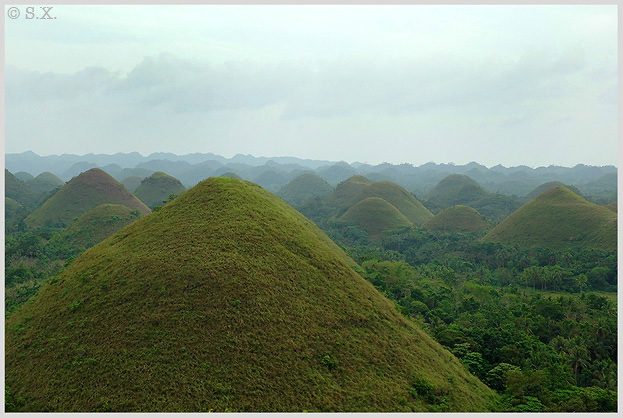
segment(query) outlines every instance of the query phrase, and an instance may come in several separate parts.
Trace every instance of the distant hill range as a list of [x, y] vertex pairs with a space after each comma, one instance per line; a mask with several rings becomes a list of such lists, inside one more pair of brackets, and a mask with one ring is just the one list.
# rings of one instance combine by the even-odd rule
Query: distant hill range
[[[162, 171], [178, 179], [188, 188], [211, 176], [220, 176], [225, 173], [233, 173], [243, 179], [250, 180], [273, 192], [277, 192], [290, 181], [306, 172], [313, 172], [334, 187], [341, 182], [355, 175], [362, 175], [374, 182], [389, 181], [398, 184], [422, 200], [441, 180], [453, 174], [465, 175], [476, 181], [486, 192], [521, 198], [546, 182], [557, 181], [577, 188], [587, 200], [602, 205], [616, 201], [616, 166], [590, 166], [579, 164], [573, 167], [552, 166], [533, 168], [527, 166], [507, 167], [500, 165], [489, 168], [475, 162], [463, 165], [427, 163], [419, 166], [408, 164], [384, 164], [373, 165], [358, 163], [335, 162], [324, 160], [309, 160], [290, 157], [258, 157], [240, 154], [228, 159], [211, 153], [178, 155], [168, 153], [156, 153], [146, 156], [136, 153], [107, 155], [101, 154], [73, 155], [69, 154], [41, 156], [29, 151], [17, 154], [5, 154], [5, 166], [13, 173], [23, 172], [34, 176], [47, 171], [66, 181], [86, 170], [97, 167], [102, 169], [119, 181], [131, 176], [147, 177], [155, 172]], [[489, 216], [484, 210], [476, 208], [482, 214]]]
[[216, 177], [203, 181], [157, 211], [139, 219], [79, 256], [7, 320], [5, 342], [6, 382], [21, 411], [144, 411], [159, 412], [244, 411], [248, 412], [353, 411], [487, 411], [494, 408], [499, 396], [468, 372], [466, 367], [417, 325], [398, 312], [395, 306], [354, 270], [355, 263], [316, 226], [276, 196], [254, 184], [230, 178]]
[[612, 251], [617, 249], [617, 214], [611, 209], [591, 203], [572, 191], [562, 186], [555, 186], [548, 189], [532, 200], [524, 205], [490, 231], [482, 240], [512, 245], [518, 244], [523, 247], [531, 247], [538, 246], [558, 250], [568, 248], [574, 249], [585, 248], [597, 248]]

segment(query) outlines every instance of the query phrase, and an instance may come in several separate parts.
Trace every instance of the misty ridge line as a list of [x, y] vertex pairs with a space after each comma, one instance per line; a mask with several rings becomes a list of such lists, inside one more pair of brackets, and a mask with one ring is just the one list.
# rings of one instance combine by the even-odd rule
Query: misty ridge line
[[357, 161], [350, 163], [340, 160], [302, 158], [293, 156], [275, 156], [269, 157], [238, 153], [229, 158], [213, 153], [199, 153], [177, 154], [169, 152], [154, 152], [144, 155], [136, 151], [127, 153], [119, 152], [112, 154], [101, 153], [75, 154], [67, 153], [59, 154], [41, 155], [30, 150], [20, 153], [5, 153], [7, 167], [10, 171], [9, 163], [20, 163], [30, 159], [38, 159], [53, 162], [86, 162], [96, 164], [114, 164], [124, 168], [135, 168], [136, 164], [157, 160], [167, 160], [173, 162], [187, 162], [190, 166], [208, 162], [218, 162], [224, 165], [231, 163], [245, 164], [251, 166], [300, 164], [306, 167], [314, 169], [335, 165], [351, 166], [356, 168], [367, 167], [371, 168], [380, 167], [409, 167], [417, 169], [429, 169], [435, 167], [460, 169], [460, 168], [492, 170], [508, 170], [512, 171], [523, 170], [541, 171], [545, 169], [562, 169], [595, 168], [616, 169], [616, 165], [595, 165], [578, 163], [572, 167], [554, 164], [546, 166], [541, 165], [535, 167], [524, 164], [513, 166], [507, 166], [500, 164], [488, 167], [475, 161], [464, 164], [456, 164], [452, 162], [442, 163], [431, 161], [418, 165], [405, 161], [401, 163], [394, 163], [384, 162], [376, 164]]

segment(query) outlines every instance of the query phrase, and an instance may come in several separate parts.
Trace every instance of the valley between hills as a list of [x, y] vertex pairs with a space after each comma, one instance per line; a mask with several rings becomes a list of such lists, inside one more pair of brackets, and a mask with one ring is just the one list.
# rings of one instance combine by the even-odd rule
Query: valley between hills
[[380, 165], [238, 155], [230, 159], [212, 154], [141, 154], [41, 156], [30, 152], [5, 155], [5, 410], [13, 412], [616, 412], [617, 404], [617, 168], [612, 166], [487, 167], [477, 164]]

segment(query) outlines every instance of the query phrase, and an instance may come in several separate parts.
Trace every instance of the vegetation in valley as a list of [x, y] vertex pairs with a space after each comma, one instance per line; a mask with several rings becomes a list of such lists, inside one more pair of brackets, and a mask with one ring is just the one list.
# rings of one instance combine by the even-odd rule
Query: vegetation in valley
[[[199, 164], [154, 160], [134, 169], [115, 167], [117, 175], [158, 171], [163, 164], [185, 178], [199, 178], [208, 172], [234, 179], [213, 177], [187, 192], [162, 194], [153, 214], [122, 186], [100, 169], [89, 170], [60, 188], [33, 190], [31, 174], [6, 172], [5, 214], [6, 406], [8, 411], [428, 411], [610, 412], [617, 411], [617, 329], [616, 174], [607, 167], [484, 167], [472, 162], [466, 166], [426, 164], [422, 166], [320, 164], [297, 178], [280, 170], [301, 170], [297, 162], [275, 159], [264, 168], [249, 165], [253, 157], [237, 156], [230, 161], [215, 158]], [[308, 220], [274, 195], [240, 178], [261, 179]], [[77, 163], [66, 172], [73, 172], [86, 163]], [[408, 189], [428, 198], [419, 200]]]

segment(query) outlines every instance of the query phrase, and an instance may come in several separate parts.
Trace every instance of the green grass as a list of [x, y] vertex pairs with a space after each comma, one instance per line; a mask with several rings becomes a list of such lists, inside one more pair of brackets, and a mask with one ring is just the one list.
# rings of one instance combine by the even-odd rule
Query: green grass
[[141, 184], [135, 189], [134, 195], [149, 207], [152, 209], [156, 206], [160, 206], [168, 199], [171, 194], [178, 195], [184, 192], [186, 189], [179, 180], [163, 172], [157, 172], [142, 180]]
[[32, 228], [36, 228], [44, 226], [55, 226], [64, 227], [70, 224], [75, 218], [80, 216], [90, 209], [105, 203], [122, 204], [145, 214], [151, 211], [120, 183], [101, 169], [95, 168], [82, 173], [71, 180], [41, 206], [25, 219], [26, 225]]
[[413, 224], [418, 226], [432, 218], [433, 214], [427, 209], [412, 195], [402, 187], [392, 182], [386, 181], [381, 181], [370, 184], [361, 191], [354, 200], [354, 204], [367, 198], [372, 197], [380, 198], [386, 201], [392, 205]]
[[452, 174], [443, 179], [432, 189], [425, 195], [427, 200], [443, 208], [446, 208], [453, 205], [463, 204], [483, 198], [488, 194], [476, 181], [465, 175], [457, 174]]
[[331, 205], [343, 211], [350, 207], [356, 203], [355, 199], [359, 194], [363, 190], [373, 182], [360, 175], [355, 175], [338, 184], [333, 192], [327, 196], [327, 201]]
[[24, 207], [32, 209], [35, 205], [39, 196], [30, 186], [15, 177], [12, 173], [5, 169], [5, 197], [13, 199], [23, 205]]
[[412, 222], [390, 203], [379, 197], [368, 197], [358, 202], [339, 218], [340, 221], [352, 223], [358, 226], [366, 231], [371, 239], [377, 241], [382, 239], [384, 233], [405, 227], [413, 227]]
[[[354, 262], [317, 227], [277, 197], [251, 183], [227, 178], [212, 178], [202, 182], [159, 210], [143, 217], [81, 255], [56, 278], [47, 283], [36, 296], [11, 315], [6, 324], [6, 382], [18, 411], [424, 411], [432, 410], [483, 411], [491, 409], [497, 395], [466, 371], [461, 363], [404, 316], [353, 269]], [[435, 396], [421, 396], [413, 385], [424, 380]]]
[[333, 187], [330, 184], [320, 177], [312, 173], [305, 173], [298, 176], [284, 186], [277, 194], [279, 196], [285, 201], [293, 206], [297, 207], [312, 197], [321, 197], [329, 194], [333, 191]]
[[456, 205], [442, 211], [433, 218], [426, 222], [423, 227], [432, 231], [459, 232], [471, 232], [491, 229], [491, 224], [480, 214], [474, 209], [470, 207], [462, 205]]
[[557, 250], [567, 248], [577, 249], [586, 248], [597, 248], [611, 251], [616, 249], [617, 241], [617, 229], [616, 213], [606, 208], [587, 201], [575, 193], [561, 186], [557, 186], [547, 190], [537, 197], [524, 205], [488, 233], [483, 240], [511, 245], [516, 244], [526, 247], [539, 246]]
[[52, 237], [52, 241], [59, 241], [74, 248], [88, 248], [104, 240], [122, 228], [138, 219], [141, 214], [138, 210], [130, 208], [124, 205], [112, 204], [103, 204], [87, 211], [75, 221], [65, 230]]
[[52, 173], [48, 172], [45, 172], [38, 175], [27, 183], [36, 193], [40, 194], [44, 194], [49, 192], [65, 184], [59, 177]]
[[549, 189], [553, 187], [560, 186], [564, 187], [570, 190], [579, 195], [581, 195], [580, 191], [576, 187], [567, 185], [561, 182], [557, 181], [551, 181], [543, 184], [536, 188], [531, 192], [524, 197], [524, 201], [529, 201], [537, 197], [544, 192]]

